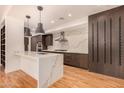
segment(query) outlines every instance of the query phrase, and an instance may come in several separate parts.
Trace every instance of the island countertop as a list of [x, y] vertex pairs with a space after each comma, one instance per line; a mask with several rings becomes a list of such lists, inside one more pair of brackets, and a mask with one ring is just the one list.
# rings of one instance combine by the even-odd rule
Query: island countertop
[[49, 57], [47, 56], [51, 57], [49, 56], [61, 55], [59, 54], [53, 53], [41, 52], [16, 52], [15, 55], [20, 56], [32, 58], [36, 58]]
[[15, 56], [17, 56], [18, 60], [18, 62], [20, 65], [18, 69], [20, 69], [26, 73], [31, 76], [35, 79], [37, 80], [37, 87], [44, 88], [42, 87], [47, 87], [51, 85], [58, 80], [63, 77], [63, 54], [52, 53], [40, 52], [17, 52], [16, 51]]
[[54, 53], [69, 53], [82, 54], [87, 54], [85, 55], [89, 54], [85, 52], [83, 53], [80, 51], [73, 51], [69, 50], [65, 51], [53, 50], [42, 50], [42, 52], [47, 52], [51, 53], [49, 52]]

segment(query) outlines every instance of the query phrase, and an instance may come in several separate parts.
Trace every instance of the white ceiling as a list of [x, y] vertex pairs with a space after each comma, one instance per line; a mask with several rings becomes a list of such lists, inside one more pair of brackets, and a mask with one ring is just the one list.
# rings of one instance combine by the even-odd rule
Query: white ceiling
[[[58, 26], [69, 22], [74, 20], [82, 18], [95, 13], [109, 9], [116, 7], [118, 6], [116, 5], [111, 5], [113, 6], [107, 5], [43, 5], [44, 11], [43, 9], [42, 15], [42, 19], [41, 19], [44, 26], [45, 31], [46, 30], [51, 29]], [[31, 18], [30, 23], [31, 27], [35, 28], [38, 22], [39, 17], [38, 14], [39, 14], [37, 10], [36, 6], [30, 5], [15, 5], [17, 6], [12, 6], [11, 10], [8, 15], [9, 15], [19, 18], [23, 20], [25, 19], [25, 15], [27, 15], [27, 14], [31, 16]], [[5, 8], [4, 6], [0, 6], [0, 12], [4, 12], [4, 8]], [[60, 17], [64, 17], [66, 19], [64, 20], [59, 20]], [[68, 14], [71, 13], [72, 15], [72, 17], [69, 17]], [[56, 23], [51, 23], [52, 20], [56, 21], [54, 22]], [[1, 14], [0, 17], [1, 19]]]

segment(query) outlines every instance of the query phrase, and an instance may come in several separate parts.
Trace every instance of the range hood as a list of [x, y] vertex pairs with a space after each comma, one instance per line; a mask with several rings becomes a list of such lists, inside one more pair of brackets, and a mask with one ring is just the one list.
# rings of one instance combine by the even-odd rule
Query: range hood
[[64, 32], [60, 32], [60, 38], [59, 38], [54, 41], [64, 42], [68, 42], [68, 41], [65, 37], [65, 33]]

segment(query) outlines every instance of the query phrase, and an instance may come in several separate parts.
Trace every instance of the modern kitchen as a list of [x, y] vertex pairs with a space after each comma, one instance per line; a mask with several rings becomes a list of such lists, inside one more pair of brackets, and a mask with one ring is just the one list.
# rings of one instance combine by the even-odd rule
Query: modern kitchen
[[0, 18], [1, 40], [0, 38], [1, 46], [0, 51], [1, 49], [0, 80], [0, 88], [6, 88], [4, 87], [15, 88], [75, 88], [113, 88], [113, 87], [117, 88], [124, 87], [124, 65], [123, 58], [124, 60], [123, 51], [123, 44], [124, 40], [123, 35], [124, 33], [122, 25], [124, 21], [124, 6], [112, 5], [43, 5], [39, 6], [33, 5], [0, 5], [0, 9], [1, 13]]

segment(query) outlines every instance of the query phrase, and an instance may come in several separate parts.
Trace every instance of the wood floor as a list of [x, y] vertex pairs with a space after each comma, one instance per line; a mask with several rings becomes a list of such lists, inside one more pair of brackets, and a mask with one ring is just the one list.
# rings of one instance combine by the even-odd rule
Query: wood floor
[[[68, 66], [64, 66], [64, 77], [49, 87], [50, 88], [124, 88], [124, 80], [122, 79], [120, 79], [112, 77], [99, 74], [95, 73], [89, 72], [86, 70], [85, 70], [78, 68]], [[5, 73], [1, 72], [0, 73], [0, 87], [3, 88], [35, 88], [37, 84], [36, 83], [37, 81], [22, 71], [20, 70], [18, 71], [17, 71], [10, 73], [6, 75]]]
[[112, 77], [99, 74], [91, 72], [89, 72], [86, 70], [85, 70], [78, 68], [66, 66], [64, 66], [64, 77], [60, 80], [55, 83], [51, 86], [49, 87], [54, 88], [124, 88], [124, 81], [123, 79], [119, 79]]
[[19, 70], [8, 74], [3, 73], [5, 72], [0, 72], [0, 88], [35, 88], [37, 85], [37, 81], [30, 76], [23, 72], [24, 71]]

